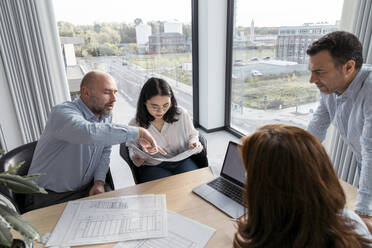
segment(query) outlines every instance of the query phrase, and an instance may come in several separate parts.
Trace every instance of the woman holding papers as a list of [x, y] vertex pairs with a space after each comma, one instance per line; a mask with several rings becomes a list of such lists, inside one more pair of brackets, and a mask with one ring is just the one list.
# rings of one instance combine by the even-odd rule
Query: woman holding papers
[[[139, 182], [145, 182], [193, 170], [199, 168], [189, 156], [201, 151], [202, 147], [199, 141], [198, 132], [194, 127], [190, 118], [186, 110], [178, 106], [172, 90], [170, 86], [165, 80], [158, 78], [150, 78], [143, 86], [138, 99], [136, 117], [128, 124], [145, 128], [151, 133], [158, 144], [168, 155], [164, 156], [159, 154], [152, 157], [147, 156], [134, 146], [134, 142], [128, 143], [130, 156], [135, 165], [139, 167]], [[180, 160], [178, 161], [172, 160], [176, 155]], [[170, 160], [173, 162], [166, 161]]]
[[324, 148], [316, 138], [306, 131], [297, 127], [275, 124], [260, 127], [253, 135], [243, 139], [242, 155], [246, 170], [246, 181], [244, 197], [244, 201], [246, 208], [246, 213], [238, 222], [238, 229], [234, 239], [233, 247], [312, 247], [316, 248], [325, 247], [368, 247], [371, 243], [371, 235], [363, 221], [352, 211], [345, 208], [345, 195], [336, 175], [331, 162]]

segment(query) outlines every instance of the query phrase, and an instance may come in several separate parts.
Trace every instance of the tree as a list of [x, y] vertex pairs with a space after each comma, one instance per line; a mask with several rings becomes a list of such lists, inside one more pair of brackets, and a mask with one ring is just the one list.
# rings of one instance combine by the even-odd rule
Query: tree
[[59, 35], [62, 36], [73, 37], [75, 33], [75, 26], [73, 24], [66, 22], [61, 21], [57, 23], [58, 28], [59, 32]]

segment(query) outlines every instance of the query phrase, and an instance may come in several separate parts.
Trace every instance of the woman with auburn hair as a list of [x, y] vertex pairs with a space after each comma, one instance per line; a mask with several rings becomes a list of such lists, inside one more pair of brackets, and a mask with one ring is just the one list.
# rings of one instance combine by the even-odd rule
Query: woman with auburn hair
[[316, 248], [325, 247], [370, 247], [372, 238], [366, 226], [359, 216], [345, 208], [345, 195], [336, 175], [331, 162], [325, 150], [319, 141], [309, 133], [301, 128], [279, 124], [272, 124], [261, 127], [252, 135], [243, 139], [242, 155], [246, 170], [246, 181], [244, 197], [244, 202], [246, 209], [246, 213], [238, 222], [238, 230], [235, 236], [233, 246], [237, 248], [248, 247], [312, 247]]

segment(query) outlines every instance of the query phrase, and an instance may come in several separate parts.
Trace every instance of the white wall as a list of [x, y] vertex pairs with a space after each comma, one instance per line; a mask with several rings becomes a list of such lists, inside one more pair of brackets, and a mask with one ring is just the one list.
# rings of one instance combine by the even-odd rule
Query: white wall
[[227, 11], [227, 0], [199, 0], [199, 11], [198, 15], [199, 21], [199, 114], [199, 119], [200, 125], [206, 129], [212, 129], [224, 126], [225, 90], [225, 72], [226, 50], [226, 33]]

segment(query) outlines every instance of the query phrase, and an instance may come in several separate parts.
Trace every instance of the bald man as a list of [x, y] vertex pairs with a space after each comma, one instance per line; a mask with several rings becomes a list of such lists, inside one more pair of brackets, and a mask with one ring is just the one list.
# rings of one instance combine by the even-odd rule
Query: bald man
[[116, 100], [117, 87], [113, 78], [106, 73], [91, 71], [83, 77], [80, 88], [81, 95], [79, 99], [62, 103], [54, 107], [51, 112], [45, 128], [37, 144], [28, 174], [43, 173], [47, 175], [33, 179], [37, 184], [45, 188], [49, 194], [34, 194], [26, 195], [26, 211], [87, 196], [105, 192], [105, 180], [109, 167], [111, 146], [129, 141], [138, 139], [147, 152], [153, 154], [159, 151], [163, 153], [146, 129], [117, 124], [113, 124], [111, 112]]

